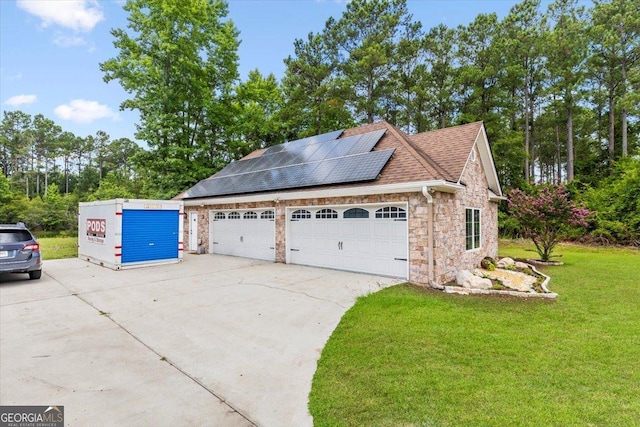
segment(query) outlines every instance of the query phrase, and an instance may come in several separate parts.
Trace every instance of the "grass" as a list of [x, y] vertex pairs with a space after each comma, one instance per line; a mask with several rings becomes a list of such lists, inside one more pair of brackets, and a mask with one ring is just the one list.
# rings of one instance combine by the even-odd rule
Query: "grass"
[[73, 258], [78, 256], [77, 237], [57, 237], [53, 238], [38, 238], [38, 242], [40, 243], [44, 261], [49, 260], [67, 258]]
[[[316, 426], [575, 426], [633, 426], [640, 422], [640, 251], [563, 245], [557, 251], [566, 265], [542, 269], [552, 277], [550, 289], [560, 294], [556, 301], [507, 297], [460, 296], [404, 285], [399, 285], [360, 299], [344, 316], [323, 351], [313, 382], [309, 406]], [[500, 254], [504, 256], [533, 257], [525, 242], [501, 242]]]

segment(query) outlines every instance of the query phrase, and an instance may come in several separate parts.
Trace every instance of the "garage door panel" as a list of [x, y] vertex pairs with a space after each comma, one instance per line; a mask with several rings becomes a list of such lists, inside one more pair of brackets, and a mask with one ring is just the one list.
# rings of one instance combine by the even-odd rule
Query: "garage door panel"
[[[407, 259], [407, 222], [397, 216], [399, 211], [406, 212], [406, 208], [396, 207], [394, 211], [387, 209], [389, 213], [386, 217], [376, 218], [376, 207], [353, 206], [359, 210], [358, 216], [343, 217], [344, 212], [353, 208], [349, 207], [323, 208], [300, 208], [311, 212], [311, 218], [303, 219], [295, 219], [288, 217], [289, 236], [288, 236], [289, 262], [294, 263], [400, 277], [407, 277], [407, 261], [401, 261]], [[339, 218], [331, 217], [322, 218], [322, 213], [328, 209], [336, 210]], [[391, 213], [397, 217], [391, 218]], [[322, 210], [319, 216], [315, 215]]]
[[[258, 210], [233, 211], [236, 218], [229, 219], [229, 213], [221, 212], [226, 219], [215, 220], [211, 222], [211, 253], [261, 259], [275, 261], [275, 221], [268, 219], [261, 219], [262, 211]], [[212, 215], [215, 217], [220, 213], [216, 212]], [[248, 212], [256, 213], [244, 216]]]

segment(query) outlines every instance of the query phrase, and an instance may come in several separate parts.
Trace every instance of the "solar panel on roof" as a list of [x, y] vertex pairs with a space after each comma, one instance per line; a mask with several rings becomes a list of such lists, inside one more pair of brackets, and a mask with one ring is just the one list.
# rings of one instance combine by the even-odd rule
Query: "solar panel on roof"
[[281, 150], [269, 153], [265, 152], [262, 156], [233, 162], [212, 177], [202, 181], [187, 191], [185, 198], [195, 198], [248, 193], [369, 180], [375, 179], [391, 156], [394, 150], [371, 151], [384, 134], [384, 130], [338, 139], [326, 139], [328, 135], [340, 135], [342, 131], [321, 135], [324, 140], [320, 142], [314, 137], [285, 144]]
[[202, 181], [188, 191], [186, 198], [208, 197], [278, 190], [372, 180], [376, 178], [395, 150], [393, 149], [363, 153], [312, 163], [299, 164], [277, 169], [258, 171], [242, 175], [226, 176]]
[[384, 134], [386, 130], [381, 130], [359, 135], [361, 136], [351, 149], [344, 155], [347, 155], [365, 152], [371, 151]]
[[317, 143], [336, 139], [342, 134], [344, 130], [339, 130], [322, 134], [296, 140], [270, 147], [262, 155], [271, 154], [282, 151], [288, 146], [305, 145], [309, 143]]

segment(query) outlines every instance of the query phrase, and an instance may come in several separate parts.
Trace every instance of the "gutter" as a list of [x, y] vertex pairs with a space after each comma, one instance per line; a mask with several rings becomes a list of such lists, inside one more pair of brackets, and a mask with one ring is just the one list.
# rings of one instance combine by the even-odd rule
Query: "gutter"
[[435, 284], [434, 273], [434, 267], [433, 265], [434, 257], [433, 253], [434, 249], [433, 228], [434, 216], [434, 209], [433, 198], [431, 192], [435, 191], [426, 185], [422, 187], [422, 195], [426, 198], [428, 206], [428, 237], [427, 248], [428, 254], [427, 253], [428, 262], [428, 276], [429, 284], [433, 286]]

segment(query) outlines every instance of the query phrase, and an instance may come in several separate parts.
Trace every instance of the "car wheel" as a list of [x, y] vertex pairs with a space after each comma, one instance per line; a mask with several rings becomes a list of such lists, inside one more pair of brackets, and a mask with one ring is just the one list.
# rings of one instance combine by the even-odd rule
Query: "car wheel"
[[41, 277], [42, 272], [41, 270], [37, 270], [35, 271], [29, 272], [29, 278], [32, 280], [36, 279], [40, 279]]

